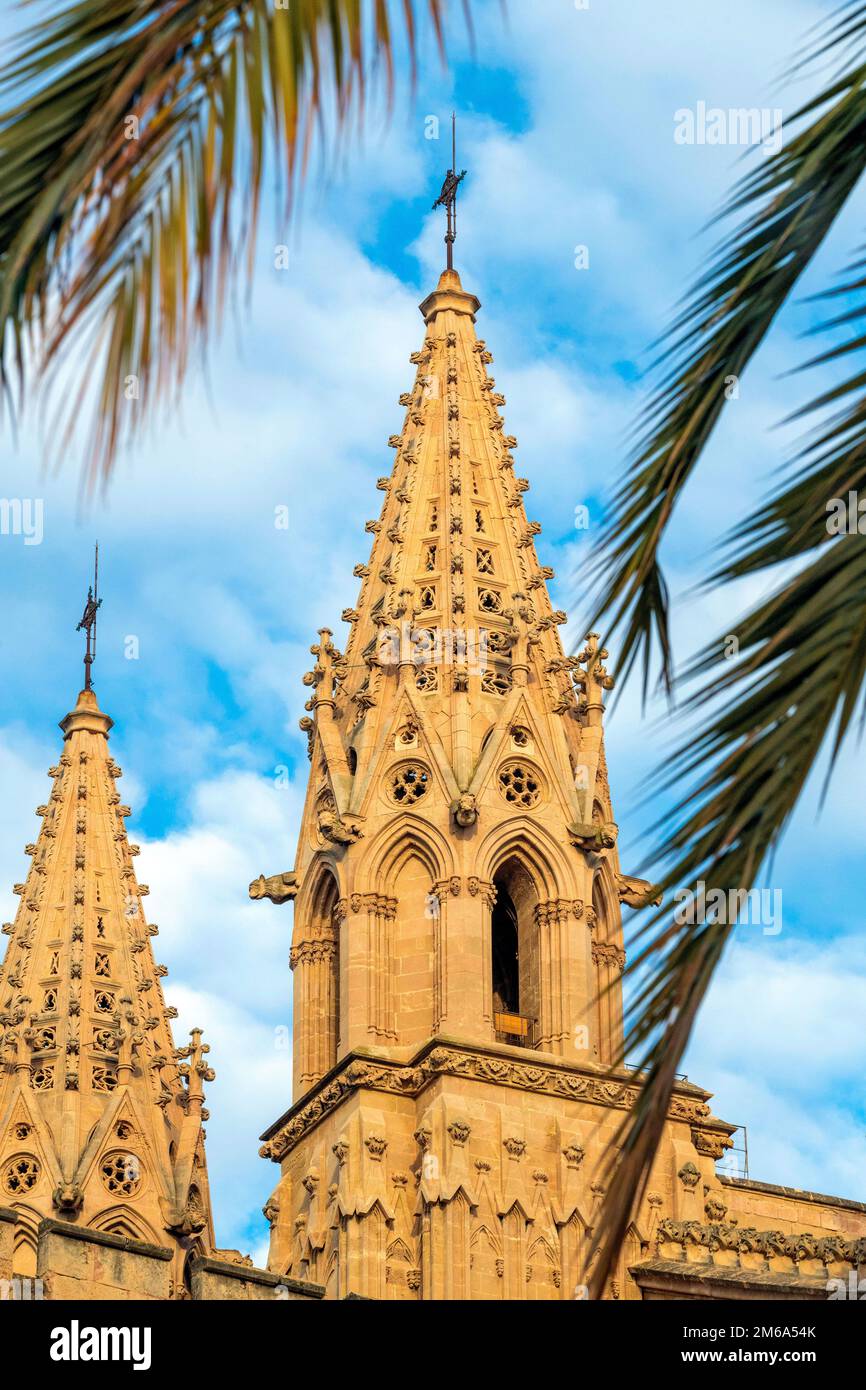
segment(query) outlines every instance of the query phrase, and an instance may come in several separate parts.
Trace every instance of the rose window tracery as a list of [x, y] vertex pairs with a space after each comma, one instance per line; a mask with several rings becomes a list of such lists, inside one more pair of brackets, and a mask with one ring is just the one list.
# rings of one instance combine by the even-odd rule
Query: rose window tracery
[[498, 780], [500, 793], [508, 803], [528, 808], [536, 805], [540, 799], [542, 790], [540, 777], [530, 765], [520, 762], [513, 762], [505, 765], [500, 771]]
[[430, 785], [430, 774], [422, 764], [412, 763], [402, 765], [392, 773], [389, 786], [389, 794], [392, 801], [401, 806], [414, 804], [426, 795]]
[[127, 1197], [133, 1196], [140, 1190], [142, 1179], [141, 1161], [137, 1156], [126, 1151], [115, 1151], [105, 1156], [100, 1165], [100, 1174], [103, 1184], [108, 1192], [113, 1195]]
[[2, 1182], [5, 1192], [12, 1196], [21, 1196], [31, 1191], [38, 1181], [41, 1173], [41, 1166], [38, 1160], [30, 1155], [18, 1155], [5, 1166], [2, 1176]]

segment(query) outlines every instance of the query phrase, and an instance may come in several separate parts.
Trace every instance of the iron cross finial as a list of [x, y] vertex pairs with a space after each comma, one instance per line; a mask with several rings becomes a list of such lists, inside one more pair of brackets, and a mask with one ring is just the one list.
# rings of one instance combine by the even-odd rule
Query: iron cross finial
[[446, 208], [447, 224], [445, 239], [447, 251], [447, 269], [453, 270], [453, 246], [456, 236], [456, 199], [458, 186], [466, 176], [466, 169], [457, 174], [456, 169], [456, 114], [452, 112], [452, 166], [448, 171], [439, 196], [433, 206], [434, 210], [440, 206]]
[[96, 629], [97, 613], [102, 601], [98, 596], [98, 542], [95, 551], [94, 583], [89, 589], [83, 616], [76, 630], [86, 632], [86, 651], [84, 659], [85, 671], [85, 690], [92, 690], [92, 674], [91, 670], [96, 653]]

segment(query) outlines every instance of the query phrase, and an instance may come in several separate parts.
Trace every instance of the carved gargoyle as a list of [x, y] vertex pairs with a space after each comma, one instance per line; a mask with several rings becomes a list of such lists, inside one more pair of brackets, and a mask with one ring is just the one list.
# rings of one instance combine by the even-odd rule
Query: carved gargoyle
[[649, 905], [660, 906], [662, 901], [662, 897], [656, 886], [645, 880], [638, 878], [620, 874], [617, 880], [619, 899], [622, 904], [635, 909], [639, 909]]
[[268, 899], [277, 905], [292, 900], [296, 897], [299, 887], [296, 874], [287, 872], [268, 877], [262, 875], [249, 885], [249, 895], [252, 900]]
[[334, 810], [323, 809], [318, 812], [317, 822], [319, 831], [325, 839], [334, 844], [344, 846], [354, 843], [361, 838], [361, 832], [355, 827], [347, 825]]
[[465, 792], [452, 804], [451, 809], [457, 824], [463, 828], [469, 828], [477, 822], [479, 812], [476, 799], [473, 794]]
[[195, 1193], [190, 1193], [185, 1207], [182, 1213], [178, 1214], [173, 1222], [167, 1223], [166, 1229], [182, 1237], [187, 1237], [201, 1232], [207, 1224], [207, 1216], [200, 1202]]
[[611, 849], [616, 845], [618, 834], [618, 826], [613, 822], [596, 822], [588, 824], [576, 824], [569, 827], [569, 836], [572, 846], [587, 853], [593, 853], [597, 854]]
[[275, 1194], [272, 1194], [263, 1208], [262, 1212], [269, 1225], [272, 1227], [278, 1222], [280, 1211], [280, 1203]]
[[82, 1189], [75, 1183], [62, 1183], [53, 1191], [52, 1198], [54, 1204], [67, 1218], [78, 1215], [83, 1205], [84, 1197]]

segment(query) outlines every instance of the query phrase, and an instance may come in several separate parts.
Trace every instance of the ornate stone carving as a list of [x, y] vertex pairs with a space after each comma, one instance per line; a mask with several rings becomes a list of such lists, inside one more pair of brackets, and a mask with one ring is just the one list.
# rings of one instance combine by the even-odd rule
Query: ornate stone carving
[[297, 896], [297, 890], [300, 886], [294, 873], [277, 873], [268, 878], [262, 874], [250, 884], [250, 897], [256, 901], [261, 898], [270, 898], [270, 902], [292, 902]]
[[593, 962], [596, 966], [603, 965], [617, 970], [620, 974], [624, 973], [626, 962], [626, 954], [623, 949], [611, 943], [604, 943], [592, 941], [591, 952]]
[[[443, 1074], [470, 1077], [523, 1090], [536, 1091], [624, 1110], [632, 1107], [639, 1089], [631, 1082], [601, 1079], [596, 1073], [543, 1065], [533, 1065], [463, 1049], [436, 1047], [416, 1066], [403, 1067], [395, 1063], [361, 1061], [357, 1058], [346, 1058], [341, 1070], [325, 1087], [316, 1091], [287, 1124], [271, 1137], [260, 1153], [277, 1161], [293, 1148], [302, 1136], [340, 1103], [348, 1092], [360, 1086], [395, 1094], [417, 1094], [432, 1076]], [[709, 1109], [701, 1099], [674, 1096], [669, 1107], [669, 1117], [691, 1121], [709, 1116]]]
[[75, 1219], [83, 1206], [84, 1196], [83, 1190], [75, 1183], [62, 1183], [52, 1192], [52, 1200], [54, 1205], [59, 1211], [64, 1219]]
[[513, 1161], [518, 1161], [525, 1155], [526, 1147], [524, 1140], [511, 1136], [503, 1139], [503, 1145], [509, 1157]]
[[618, 826], [612, 821], [602, 823], [574, 824], [568, 828], [569, 840], [574, 847], [588, 854], [599, 854], [615, 847], [618, 836]]
[[332, 809], [325, 807], [317, 812], [317, 823], [319, 832], [324, 839], [335, 845], [343, 847], [355, 843], [362, 838], [362, 833], [358, 827], [348, 824]]
[[566, 1162], [567, 1167], [577, 1170], [581, 1165], [585, 1156], [585, 1152], [582, 1146], [577, 1143], [573, 1143], [563, 1148], [562, 1152]]
[[637, 910], [649, 905], [660, 906], [662, 899], [657, 888], [647, 880], [620, 874], [616, 877], [619, 900], [624, 905]]
[[730, 1126], [724, 1131], [701, 1128], [693, 1128], [691, 1132], [692, 1141], [699, 1153], [717, 1160], [723, 1157], [726, 1151], [733, 1146], [733, 1141], [730, 1135]]
[[477, 823], [479, 812], [475, 795], [465, 792], [452, 804], [451, 810], [455, 820], [461, 828], [469, 828]]
[[689, 1190], [693, 1190], [698, 1184], [700, 1180], [700, 1173], [697, 1167], [690, 1160], [678, 1171], [678, 1176], [684, 1186]]

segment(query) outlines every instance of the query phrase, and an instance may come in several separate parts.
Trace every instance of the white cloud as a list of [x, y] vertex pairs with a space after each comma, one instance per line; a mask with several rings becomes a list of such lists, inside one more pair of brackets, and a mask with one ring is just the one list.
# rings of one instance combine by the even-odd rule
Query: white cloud
[[[407, 357], [422, 339], [417, 290], [363, 251], [395, 219], [385, 253], [419, 254], [425, 290], [442, 267], [441, 223], [424, 209], [407, 221], [405, 201], [442, 173], [448, 150], [423, 143], [422, 112], [451, 109], [451, 77], [425, 72], [417, 108], [347, 157], [330, 184], [311, 193], [286, 274], [273, 271], [270, 237], [262, 236], [250, 318], [212, 351], [208, 388], [195, 376], [184, 387], [182, 419], [162, 425], [120, 468], [108, 497], [81, 511], [74, 462], [38, 481], [34, 433], [3, 463], [5, 493], [46, 498], [46, 538], [41, 548], [0, 544], [7, 652], [15, 651], [0, 692], [0, 895], [15, 908], [8, 886], [23, 875], [31, 809], [45, 797], [44, 770], [57, 754], [55, 723], [72, 703], [80, 672], [76, 624], [96, 533], [102, 542], [104, 593], [97, 685], [103, 705], [119, 722], [111, 746], [128, 770], [123, 792], [141, 821], [142, 869], [183, 1027], [207, 1026], [215, 1069], [209, 1144], [221, 1242], [241, 1245], [274, 1176], [256, 1156], [258, 1132], [289, 1104], [288, 1057], [274, 1049], [274, 1029], [290, 1020], [289, 909], [246, 900], [249, 879], [291, 866], [307, 763], [297, 725], [309, 644], [323, 623], [342, 633], [338, 615], [357, 595], [351, 567], [370, 553], [363, 522], [379, 509], [374, 480], [392, 465], [385, 440], [401, 423], [396, 398], [412, 379]], [[505, 69], [528, 112], [524, 130], [510, 131], [508, 110], [487, 116], [470, 69], [460, 66], [455, 105], [479, 110], [461, 120], [461, 159], [471, 171], [461, 203], [459, 258], [465, 283], [486, 301], [478, 327], [494, 351], [509, 427], [522, 441], [517, 470], [531, 480], [530, 514], [545, 525], [542, 554], [560, 569], [556, 601], [576, 611], [585, 585], [584, 554], [569, 543], [576, 505], [608, 489], [620, 473], [640, 388], [626, 384], [708, 246], [694, 237], [729, 186], [735, 151], [674, 145], [673, 111], [701, 99], [733, 106], [776, 103], [768, 82], [824, 7], [801, 0], [737, 0], [716, 9], [681, 0], [650, 6], [615, 0], [580, 13], [570, 5], [512, 5], [506, 29], [497, 2], [485, 8], [479, 84]], [[830, 1033], [851, 1016], [862, 967], [848, 977], [835, 945], [799, 958], [787, 932], [781, 943], [731, 955], [707, 1008], [689, 1065], [698, 1081], [717, 1087], [720, 1112], [748, 1123], [759, 1176], [851, 1191], [859, 1119], [832, 1067], [816, 1062], [822, 1048], [855, 1084]], [[677, 517], [669, 553], [676, 590], [689, 586], [724, 528], [759, 498], [792, 436], [768, 432], [804, 389], [777, 377], [801, 359], [797, 310], [750, 373]], [[814, 936], [856, 912], [862, 875], [862, 761], [849, 758], [820, 822], [809, 800], [777, 861], [791, 923]], [[662, 737], [642, 720], [634, 687], [608, 726], [608, 750], [624, 851], [639, 858], [636, 788], [659, 761]], [[727, 625], [742, 604], [714, 594], [677, 610], [678, 652], [684, 654]], [[267, 779], [277, 762], [295, 765], [297, 784], [283, 792]], [[843, 228], [821, 260], [820, 273], [858, 239]], [[591, 271], [573, 269], [574, 245], [590, 245]], [[139, 661], [124, 660], [123, 641], [132, 632], [142, 643]], [[289, 532], [274, 530], [274, 506], [290, 505]], [[788, 1003], [802, 1031], [796, 1040], [783, 1036]]]
[[149, 917], [160, 923], [159, 956], [171, 967], [165, 993], [180, 1015], [173, 1029], [179, 1042], [194, 1025], [204, 1029], [217, 1079], [209, 1088], [208, 1161], [217, 1216], [217, 1242], [234, 1246], [261, 1227], [260, 1242], [265, 1238], [258, 1211], [277, 1179], [277, 1170], [258, 1158], [258, 1135], [291, 1104], [291, 978], [288, 961], [291, 933], [291, 909], [249, 900], [247, 886], [260, 872], [277, 873], [292, 866], [295, 832], [304, 788], [290, 784], [284, 787], [246, 773], [232, 772], [193, 788], [188, 808], [189, 826], [158, 840], [144, 841], [137, 866], [152, 888], [147, 903]]
[[866, 982], [866, 953], [861, 936], [843, 936], [811, 943], [774, 938], [757, 943], [744, 939], [739, 929], [736, 941], [726, 957], [703, 1010], [685, 1066], [692, 1080], [714, 1091], [713, 1111], [731, 1122], [745, 1124], [749, 1133], [750, 1171], [753, 1178], [865, 1200], [863, 1176], [866, 1159], [866, 1136], [861, 1119], [866, 1105], [860, 1041]]

